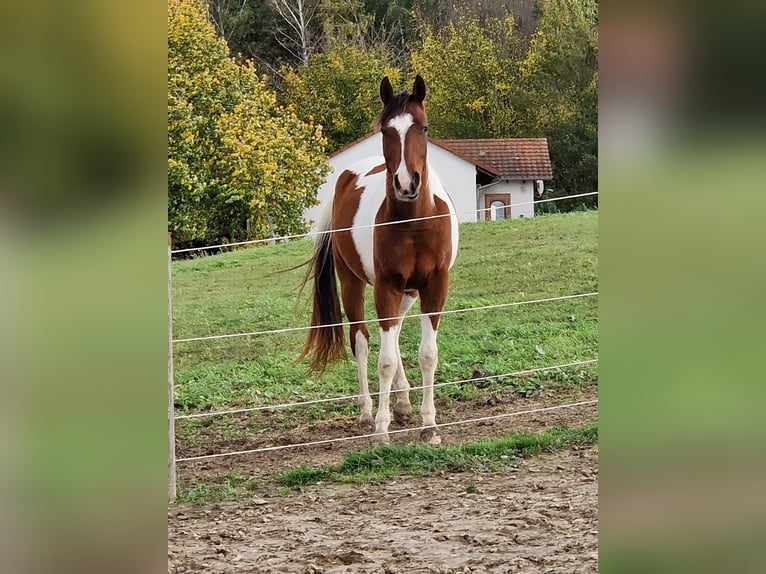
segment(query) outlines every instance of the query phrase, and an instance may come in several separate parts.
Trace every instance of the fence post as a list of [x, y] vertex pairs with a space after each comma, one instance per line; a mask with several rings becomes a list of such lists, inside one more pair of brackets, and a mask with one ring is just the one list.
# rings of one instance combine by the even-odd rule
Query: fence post
[[174, 396], [173, 352], [172, 335], [172, 261], [171, 246], [172, 240], [171, 233], [168, 232], [168, 336], [168, 501], [173, 502], [176, 497], [176, 472], [175, 439]]

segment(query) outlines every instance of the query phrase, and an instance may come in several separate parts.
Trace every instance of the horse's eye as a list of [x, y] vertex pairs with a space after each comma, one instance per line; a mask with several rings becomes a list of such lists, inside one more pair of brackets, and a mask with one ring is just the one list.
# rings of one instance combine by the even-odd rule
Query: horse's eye
[[425, 134], [427, 134], [428, 130], [428, 126], [424, 126], [422, 129], [422, 133]]

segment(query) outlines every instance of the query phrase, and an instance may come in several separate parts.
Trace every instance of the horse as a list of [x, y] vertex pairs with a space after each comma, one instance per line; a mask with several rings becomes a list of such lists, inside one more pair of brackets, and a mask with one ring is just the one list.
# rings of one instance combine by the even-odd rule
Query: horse
[[[402, 318], [419, 296], [421, 312], [421, 338], [418, 355], [423, 382], [421, 440], [435, 446], [442, 442], [437, 430], [433, 390], [434, 376], [438, 360], [437, 333], [441, 313], [448, 295], [449, 273], [455, 261], [458, 248], [458, 223], [453, 202], [427, 159], [428, 123], [423, 103], [426, 95], [426, 84], [418, 74], [411, 90], [395, 93], [388, 77], [384, 77], [380, 85], [380, 97], [383, 107], [373, 124], [374, 130], [382, 132], [382, 155], [361, 160], [342, 172], [338, 177], [333, 196], [325, 203], [315, 224], [316, 243], [303, 286], [313, 277], [313, 306], [310, 331], [298, 361], [310, 355], [310, 370], [321, 372], [332, 362], [346, 357], [336, 275], [339, 281], [343, 308], [350, 323], [349, 333], [350, 347], [356, 361], [359, 386], [359, 429], [373, 431], [372, 444], [389, 444], [390, 398], [392, 383], [396, 394], [394, 416], [398, 425], [412, 422], [412, 408], [409, 396], [410, 385], [404, 370], [399, 345]], [[378, 359], [379, 403], [374, 421], [367, 375], [369, 333], [364, 322], [364, 305], [366, 285], [372, 286], [380, 334], [380, 350]]]

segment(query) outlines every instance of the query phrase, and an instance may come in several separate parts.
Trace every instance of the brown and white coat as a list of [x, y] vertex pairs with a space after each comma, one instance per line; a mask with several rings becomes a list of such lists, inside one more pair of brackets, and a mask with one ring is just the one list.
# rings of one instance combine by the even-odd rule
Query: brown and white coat
[[[336, 273], [340, 282], [343, 307], [350, 323], [350, 345], [357, 364], [360, 392], [360, 429], [374, 429], [373, 443], [387, 443], [390, 420], [389, 398], [392, 386], [398, 397], [393, 412], [397, 422], [409, 422], [412, 410], [409, 398], [410, 385], [406, 377], [399, 348], [401, 318], [420, 296], [422, 317], [419, 360], [424, 386], [421, 408], [423, 440], [435, 445], [440, 442], [436, 427], [433, 386], [438, 357], [437, 336], [440, 315], [447, 297], [449, 273], [458, 251], [458, 223], [453, 203], [427, 160], [427, 119], [423, 105], [426, 89], [422, 77], [416, 76], [412, 92], [394, 93], [388, 77], [381, 82], [380, 93], [383, 109], [376, 121], [376, 127], [382, 131], [383, 155], [362, 160], [343, 172], [338, 178], [333, 199], [324, 206], [316, 228], [319, 234], [307, 280], [314, 278], [314, 304], [311, 330], [301, 357], [311, 354], [310, 367], [320, 371], [330, 362], [345, 355], [340, 308], [335, 282]], [[381, 346], [378, 360], [379, 400], [377, 415], [372, 419], [372, 403], [367, 376], [369, 334], [364, 324], [364, 297], [367, 284], [372, 285], [381, 338]]]

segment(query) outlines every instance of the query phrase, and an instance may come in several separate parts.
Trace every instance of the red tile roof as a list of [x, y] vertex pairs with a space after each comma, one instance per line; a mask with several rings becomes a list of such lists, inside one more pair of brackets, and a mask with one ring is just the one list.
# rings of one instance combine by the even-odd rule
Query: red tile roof
[[546, 138], [509, 138], [505, 139], [474, 139], [452, 140], [433, 140], [434, 142], [479, 166], [486, 166], [490, 168], [494, 175], [516, 179], [535, 179], [550, 180], [553, 176]]
[[[546, 138], [469, 139], [457, 140], [440, 140], [429, 138], [431, 142], [464, 159], [496, 177], [507, 177], [513, 179], [537, 179], [548, 180], [552, 179], [552, 171]], [[368, 133], [338, 149], [329, 156], [331, 158], [372, 136], [374, 132]]]

